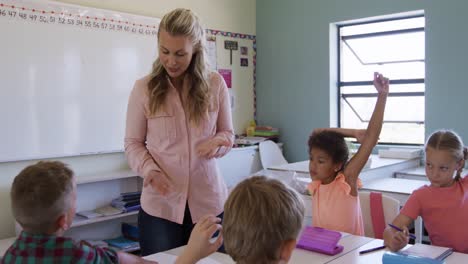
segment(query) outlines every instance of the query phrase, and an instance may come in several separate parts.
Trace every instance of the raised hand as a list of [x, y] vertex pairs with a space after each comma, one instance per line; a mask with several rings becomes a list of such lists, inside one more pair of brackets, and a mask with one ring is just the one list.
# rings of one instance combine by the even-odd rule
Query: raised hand
[[389, 90], [389, 79], [385, 77], [381, 74], [377, 72], [374, 72], [374, 78], [373, 83], [378, 93], [380, 94], [385, 93], [383, 94], [388, 94]]

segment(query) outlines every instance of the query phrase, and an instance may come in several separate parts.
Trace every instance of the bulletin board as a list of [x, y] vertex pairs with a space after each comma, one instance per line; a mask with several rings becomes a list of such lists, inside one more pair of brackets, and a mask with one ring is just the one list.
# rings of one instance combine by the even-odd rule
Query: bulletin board
[[[215, 42], [216, 56], [216, 70], [224, 75], [224, 74], [232, 76], [227, 80], [229, 88], [229, 92], [231, 99], [231, 104], [234, 128], [236, 134], [240, 134], [245, 133], [245, 130], [251, 120], [255, 120], [256, 116], [256, 94], [255, 90], [256, 80], [256, 36], [245, 34], [228, 32], [217, 30], [207, 30], [208, 39]], [[231, 62], [231, 51], [225, 48], [225, 41], [233, 41], [237, 42], [237, 50], [232, 50], [232, 65]]]

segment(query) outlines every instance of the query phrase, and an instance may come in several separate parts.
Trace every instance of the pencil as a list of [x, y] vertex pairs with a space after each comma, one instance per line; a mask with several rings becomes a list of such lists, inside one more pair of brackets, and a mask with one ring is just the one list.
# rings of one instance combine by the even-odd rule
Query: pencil
[[[389, 226], [398, 231], [402, 232], [404, 231], [400, 228], [394, 225], [390, 224], [388, 224]], [[408, 233], [409, 237], [413, 239], [416, 239], [416, 236], [414, 234], [410, 233]]]
[[359, 252], [359, 254], [364, 254], [376, 251], [383, 249], [387, 248], [386, 247], [384, 244], [383, 246], [379, 246], [379, 247], [372, 248], [365, 250]]

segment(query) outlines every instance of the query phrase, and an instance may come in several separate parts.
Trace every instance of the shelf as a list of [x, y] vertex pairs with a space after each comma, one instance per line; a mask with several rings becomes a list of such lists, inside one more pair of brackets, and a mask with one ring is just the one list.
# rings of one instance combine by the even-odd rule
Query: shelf
[[90, 175], [77, 175], [76, 179], [78, 184], [94, 183], [99, 182], [112, 180], [128, 178], [135, 177], [139, 177], [136, 173], [129, 169], [125, 170], [112, 172], [102, 173]]
[[76, 215], [71, 227], [77, 227], [85, 225], [92, 224], [96, 223], [124, 217], [138, 214], [138, 209], [137, 211], [133, 211], [131, 212], [114, 215], [110, 216], [106, 216], [89, 219], [81, 216]]

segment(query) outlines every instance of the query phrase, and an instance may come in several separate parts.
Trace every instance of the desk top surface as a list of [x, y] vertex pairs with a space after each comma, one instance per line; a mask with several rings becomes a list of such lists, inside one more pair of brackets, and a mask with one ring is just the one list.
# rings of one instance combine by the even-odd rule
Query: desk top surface
[[[334, 256], [330, 256], [310, 251], [299, 249], [295, 249], [289, 262], [293, 264], [312, 264], [316, 263], [349, 264], [355, 264], [382, 263], [382, 255], [389, 250], [388, 249], [384, 249], [361, 255], [358, 255], [360, 251], [376, 247], [383, 245], [383, 240], [359, 236], [344, 234], [339, 243], [339, 244], [344, 246], [343, 252]], [[226, 254], [216, 252], [198, 263], [216, 263], [231, 264], [235, 262]], [[452, 253], [446, 260], [446, 264], [464, 263], [468, 263], [468, 254], [456, 253]], [[181, 254], [185, 247], [183, 246], [164, 252], [176, 256]], [[146, 257], [151, 258], [156, 254]], [[422, 245], [429, 247], [433, 247], [429, 245]], [[164, 262], [160, 262], [161, 264], [165, 264]], [[406, 248], [412, 245], [408, 245]]]
[[406, 194], [410, 195], [413, 191], [425, 185], [430, 185], [430, 182], [427, 180], [415, 180], [411, 179], [393, 178], [382, 178], [378, 179], [372, 180], [366, 182], [362, 189], [366, 190], [395, 193]]
[[[400, 174], [412, 176], [417, 176], [426, 177], [425, 168], [424, 166], [418, 166], [420, 167], [411, 168], [399, 171], [397, 172]], [[468, 169], [463, 169], [461, 175], [464, 176], [468, 174]]]
[[[378, 154], [373, 154], [370, 156], [371, 162], [370, 167], [368, 168], [364, 168], [363, 171], [371, 169], [374, 169], [386, 166], [402, 163], [410, 160], [406, 159], [400, 159], [382, 158], [377, 155]], [[304, 160], [306, 161], [303, 161], [276, 166], [272, 166], [267, 169], [277, 170], [290, 171], [294, 171], [302, 173], [309, 173], [309, 160]]]

